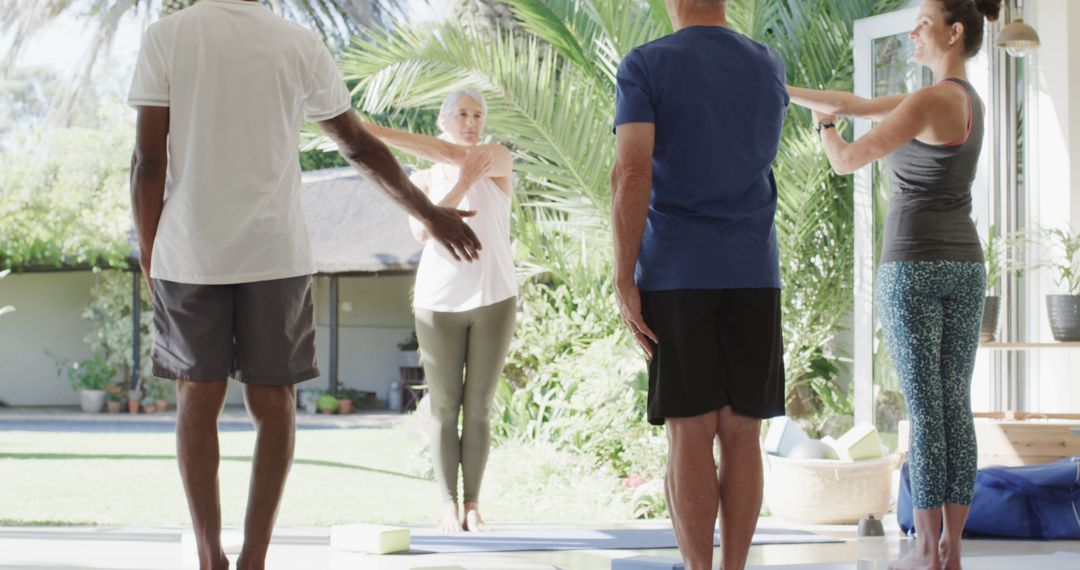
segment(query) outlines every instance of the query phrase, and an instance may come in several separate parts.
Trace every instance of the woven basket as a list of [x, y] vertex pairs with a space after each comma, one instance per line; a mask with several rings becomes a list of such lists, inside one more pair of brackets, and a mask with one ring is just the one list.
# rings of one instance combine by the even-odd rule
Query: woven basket
[[765, 502], [772, 515], [795, 522], [811, 524], [844, 524], [855, 523], [870, 514], [880, 519], [887, 513], [891, 505], [891, 476], [899, 461], [899, 456], [890, 456], [877, 460], [854, 462], [846, 462], [823, 460], [796, 460], [765, 454], [764, 458], [766, 487]]

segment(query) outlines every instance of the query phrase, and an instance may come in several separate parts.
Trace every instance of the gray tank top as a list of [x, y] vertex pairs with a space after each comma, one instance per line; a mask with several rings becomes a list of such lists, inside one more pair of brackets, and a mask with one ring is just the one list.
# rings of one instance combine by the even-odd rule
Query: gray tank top
[[930, 145], [914, 139], [884, 159], [891, 172], [892, 196], [885, 226], [881, 263], [900, 261], [933, 261], [942, 260], [983, 262], [982, 249], [975, 225], [971, 218], [972, 205], [971, 190], [975, 178], [984, 135], [984, 104], [970, 84], [960, 79], [946, 79], [963, 87], [969, 95], [969, 130], [967, 140], [955, 145]]

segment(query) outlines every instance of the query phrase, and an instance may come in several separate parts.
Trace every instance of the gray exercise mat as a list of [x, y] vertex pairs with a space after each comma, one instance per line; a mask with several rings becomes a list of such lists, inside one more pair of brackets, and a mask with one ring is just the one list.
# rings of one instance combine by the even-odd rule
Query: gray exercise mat
[[[1003, 555], [964, 557], [963, 561], [965, 570], [1014, 570], [1021, 569], [1044, 570], [1075, 570], [1080, 567], [1080, 553], [1060, 552], [1052, 555], [1021, 555], [1017, 556]], [[748, 566], [748, 570], [858, 570], [867, 566], [857, 562], [839, 562], [835, 563], [823, 563], [790, 565]], [[869, 567], [887, 567], [888, 561], [877, 561], [878, 566]]]
[[[463, 533], [451, 534], [425, 529], [412, 529], [410, 553], [443, 553], [586, 550], [626, 549], [630, 550], [673, 549], [678, 547], [672, 528], [650, 529], [582, 530], [577, 529], [557, 530], [512, 530], [481, 533]], [[757, 530], [753, 540], [754, 545], [779, 544], [836, 543], [840, 540], [804, 531], [768, 528]]]

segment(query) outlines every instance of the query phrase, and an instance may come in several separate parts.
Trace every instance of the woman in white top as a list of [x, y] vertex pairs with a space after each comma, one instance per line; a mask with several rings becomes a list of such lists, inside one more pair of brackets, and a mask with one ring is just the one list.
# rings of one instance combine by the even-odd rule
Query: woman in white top
[[[512, 195], [512, 155], [506, 147], [496, 144], [479, 145], [486, 121], [486, 103], [480, 93], [468, 88], [452, 93], [443, 103], [437, 123], [444, 134], [438, 138], [365, 124], [374, 135], [390, 145], [436, 163], [431, 169], [415, 173], [412, 180], [437, 205], [475, 212], [466, 221], [477, 235], [483, 248], [475, 262], [460, 261], [443, 244], [430, 240], [424, 227], [414, 218], [409, 223], [415, 237], [425, 244], [415, 284], [414, 310], [421, 357], [426, 376], [433, 419], [431, 446], [436, 475], [444, 503], [440, 528], [446, 532], [487, 530], [479, 511], [479, 491], [490, 448], [490, 409], [514, 329], [517, 287], [510, 248], [510, 210]], [[462, 472], [464, 521], [458, 506], [458, 467]], [[457, 426], [463, 413], [460, 436]]]

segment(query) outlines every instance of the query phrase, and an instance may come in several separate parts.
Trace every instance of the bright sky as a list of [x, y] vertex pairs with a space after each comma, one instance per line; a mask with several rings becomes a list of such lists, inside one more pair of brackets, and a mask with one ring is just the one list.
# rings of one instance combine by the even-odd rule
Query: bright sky
[[[92, 26], [70, 15], [66, 15], [56, 21], [27, 46], [18, 62], [18, 66], [46, 66], [59, 70], [62, 77], [69, 77], [78, 69], [83, 55], [88, 48]], [[133, 67], [138, 49], [142, 18], [131, 16], [123, 21], [112, 51], [112, 60], [106, 65], [110, 69], [126, 70]], [[410, 0], [411, 21], [419, 22], [443, 19], [450, 14], [451, 0], [430, 0], [429, 4], [422, 0]], [[0, 38], [0, 49], [5, 49], [9, 42], [6, 38]]]

